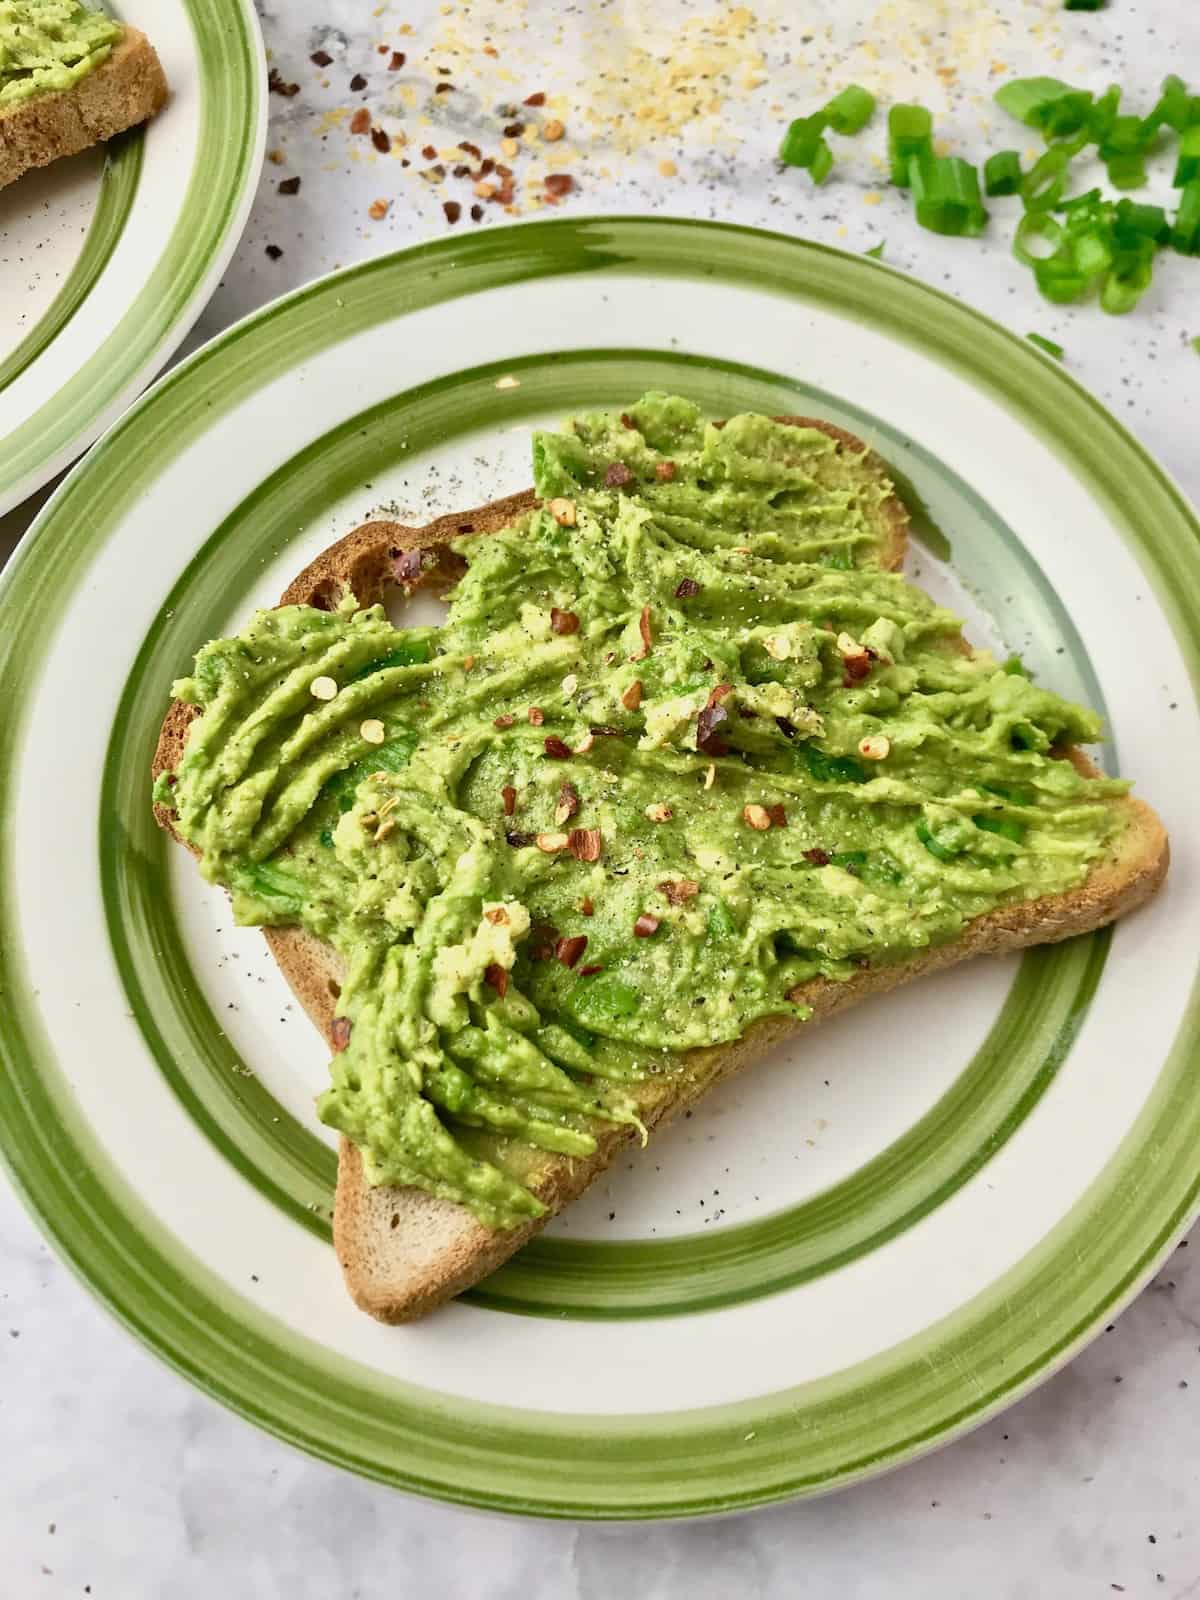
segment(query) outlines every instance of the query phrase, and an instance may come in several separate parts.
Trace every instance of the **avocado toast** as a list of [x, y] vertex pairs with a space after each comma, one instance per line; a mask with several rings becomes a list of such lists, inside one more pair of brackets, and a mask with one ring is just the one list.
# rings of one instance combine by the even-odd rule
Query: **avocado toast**
[[[964, 644], [957, 620], [898, 577], [908, 521], [882, 466], [858, 440], [821, 422], [748, 416], [708, 425], [686, 401], [651, 395], [618, 416], [589, 416], [534, 441], [536, 491], [418, 529], [370, 522], [333, 546], [236, 638], [205, 646], [165, 720], [154, 763], [156, 814], [232, 894], [237, 920], [261, 924], [284, 974], [335, 1052], [321, 1117], [343, 1132], [335, 1213], [336, 1249], [356, 1303], [385, 1322], [413, 1318], [486, 1275], [594, 1178], [619, 1150], [780, 1040], [868, 995], [970, 955], [1062, 939], [1107, 923], [1151, 895], [1167, 869], [1167, 840], [1153, 812], [1095, 771], [1075, 747], [1099, 737], [1098, 721]], [[392, 585], [449, 590], [453, 606], [443, 629], [393, 629], [377, 602]]]

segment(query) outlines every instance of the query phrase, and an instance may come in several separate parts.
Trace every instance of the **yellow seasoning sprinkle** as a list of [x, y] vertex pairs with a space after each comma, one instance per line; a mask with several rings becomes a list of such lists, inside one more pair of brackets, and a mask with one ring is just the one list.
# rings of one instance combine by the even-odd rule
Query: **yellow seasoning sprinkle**
[[677, 175], [678, 171], [675, 161], [668, 158], [659, 161], [658, 166], [658, 174], [666, 179]]

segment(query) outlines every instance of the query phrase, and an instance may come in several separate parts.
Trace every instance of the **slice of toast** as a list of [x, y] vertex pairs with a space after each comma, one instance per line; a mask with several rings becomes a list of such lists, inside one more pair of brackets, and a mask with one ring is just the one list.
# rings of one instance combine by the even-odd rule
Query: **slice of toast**
[[[480, 1280], [520, 1248], [556, 1211], [577, 1198], [637, 1133], [627, 1125], [603, 1124], [596, 1131], [597, 1151], [584, 1160], [537, 1152], [522, 1180], [548, 1206], [546, 1216], [512, 1230], [490, 1231], [463, 1207], [412, 1188], [373, 1188], [365, 1181], [358, 1149], [347, 1138], [341, 1141], [334, 1218], [334, 1245], [351, 1295], [360, 1308], [388, 1324], [413, 1320]], [[689, 1051], [676, 1074], [628, 1086], [639, 1116], [650, 1130], [694, 1103], [711, 1085], [751, 1064], [777, 1043], [876, 993], [973, 956], [1062, 940], [1103, 926], [1145, 901], [1160, 885], [1168, 866], [1168, 839], [1156, 814], [1137, 798], [1106, 800], [1128, 816], [1116, 853], [1099, 864], [1072, 893], [1013, 904], [973, 920], [958, 939], [898, 964], [864, 970], [843, 983], [814, 978], [799, 995], [813, 1010], [810, 1022], [783, 1016], [759, 1020], [736, 1043]], [[347, 583], [363, 606], [375, 603], [394, 585], [394, 555], [404, 549], [438, 550], [441, 560], [423, 566], [421, 584], [447, 588], [463, 565], [449, 541], [498, 532], [539, 503], [530, 491], [415, 529], [384, 520], [364, 524], [327, 549], [286, 590], [279, 603], [332, 607]], [[270, 950], [298, 999], [330, 1045], [341, 974], [335, 953], [300, 927], [264, 929]], [[195, 708], [175, 702], [164, 721], [152, 768], [155, 775], [178, 768]], [[906, 548], [908, 513], [894, 494], [880, 506], [878, 533], [881, 565], [898, 568]], [[856, 437], [821, 421], [790, 416], [779, 421], [821, 429], [857, 454], [867, 449]], [[1095, 771], [1081, 751], [1064, 754], [1084, 774]], [[886, 467], [867, 452], [863, 466], [886, 479]], [[172, 813], [159, 806], [158, 821], [170, 830]]]
[[153, 45], [140, 30], [127, 26], [108, 57], [68, 89], [44, 91], [0, 109], [0, 189], [32, 169], [80, 152], [150, 118], [164, 106], [168, 92], [165, 76]]

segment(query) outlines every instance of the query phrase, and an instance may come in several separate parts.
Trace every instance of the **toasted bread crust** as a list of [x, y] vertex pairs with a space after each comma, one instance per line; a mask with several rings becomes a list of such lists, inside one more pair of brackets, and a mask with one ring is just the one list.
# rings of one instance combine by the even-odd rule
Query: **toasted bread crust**
[[67, 90], [39, 93], [0, 110], [0, 189], [30, 170], [84, 150], [150, 118], [165, 105], [168, 92], [165, 76], [153, 45], [141, 31], [127, 26], [108, 58]]
[[[349, 1291], [358, 1307], [387, 1324], [413, 1320], [477, 1282], [505, 1261], [604, 1171], [636, 1134], [630, 1127], [606, 1125], [597, 1133], [597, 1151], [586, 1160], [547, 1156], [531, 1187], [547, 1207], [547, 1216], [517, 1229], [492, 1232], [464, 1208], [412, 1188], [372, 1188], [364, 1179], [360, 1153], [348, 1139], [340, 1143], [333, 1240]], [[815, 978], [801, 993], [814, 1014], [808, 1023], [781, 1016], [757, 1021], [738, 1042], [688, 1052], [680, 1074], [632, 1086], [640, 1117], [651, 1130], [697, 1101], [712, 1085], [751, 1064], [784, 1039], [795, 1036], [863, 999], [971, 957], [1057, 941], [1103, 926], [1150, 898], [1165, 877], [1169, 856], [1167, 837], [1155, 813], [1138, 799], [1113, 800], [1129, 817], [1117, 851], [1070, 894], [1014, 904], [973, 920], [957, 940], [895, 965], [866, 969], [841, 984]], [[363, 605], [379, 600], [391, 584], [393, 552], [415, 548], [441, 551], [446, 558], [428, 567], [421, 580], [436, 587], [452, 580], [455, 568], [448, 541], [499, 531], [538, 503], [530, 492], [416, 529], [383, 520], [364, 524], [323, 552], [286, 590], [280, 603], [332, 605], [347, 581]], [[300, 927], [264, 929], [272, 954], [310, 1018], [329, 1042], [341, 975], [335, 953]], [[154, 774], [177, 767], [194, 709], [174, 703], [165, 718], [154, 760]], [[895, 495], [882, 508], [883, 564], [895, 569], [904, 556], [908, 518]], [[857, 452], [866, 448], [856, 437], [820, 421], [790, 416], [778, 420], [820, 428]], [[1095, 772], [1082, 752], [1068, 751], [1069, 758], [1082, 773]], [[171, 812], [157, 807], [159, 822], [170, 830]], [[869, 466], [886, 476], [882, 463], [868, 455]]]

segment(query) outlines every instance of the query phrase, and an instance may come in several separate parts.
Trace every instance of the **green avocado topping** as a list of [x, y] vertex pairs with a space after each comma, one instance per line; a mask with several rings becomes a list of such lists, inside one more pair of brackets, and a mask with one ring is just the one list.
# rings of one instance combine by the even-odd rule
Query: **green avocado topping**
[[42, 92], [67, 90], [107, 58], [123, 31], [121, 24], [72, 0], [0, 0], [0, 109]]
[[1069, 891], [1115, 846], [1124, 783], [1082, 776], [1055, 750], [1100, 737], [1098, 718], [962, 644], [959, 620], [884, 566], [889, 483], [863, 458], [822, 432], [747, 414], [708, 425], [689, 401], [652, 393], [620, 416], [587, 415], [534, 439], [535, 486], [544, 503], [507, 531], [458, 543], [466, 565], [442, 628], [395, 628], [379, 605], [360, 610], [349, 593], [332, 612], [297, 605], [257, 613], [238, 637], [208, 643], [174, 693], [199, 708], [178, 772], [155, 789], [210, 878], [228, 887], [240, 923], [300, 924], [337, 951], [343, 966], [332, 1077], [319, 1114], [360, 1146], [371, 1183], [413, 1184], [466, 1205], [490, 1227], [510, 1227], [544, 1210], [530, 1189], [542, 1152], [589, 1155], [599, 1119], [637, 1124], [651, 1078], [690, 1069], [684, 1051], [731, 1041], [767, 1014], [807, 1015], [805, 984], [912, 957], [1001, 905]]

